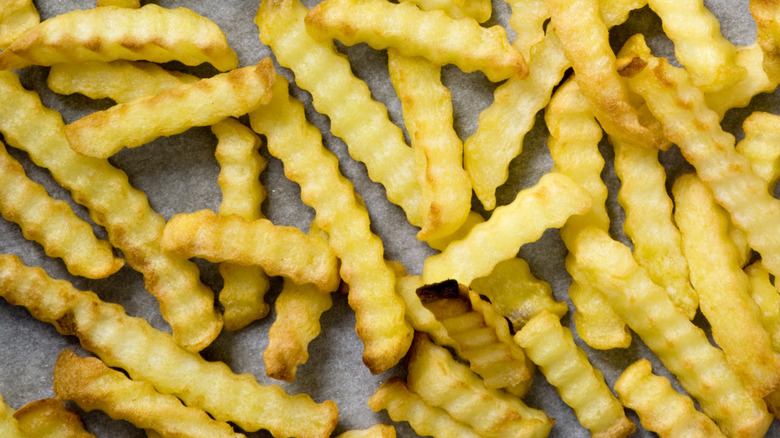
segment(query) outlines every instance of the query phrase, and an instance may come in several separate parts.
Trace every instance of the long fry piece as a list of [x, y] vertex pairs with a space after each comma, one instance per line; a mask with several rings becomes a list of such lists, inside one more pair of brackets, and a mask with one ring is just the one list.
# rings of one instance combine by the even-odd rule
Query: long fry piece
[[128, 264], [144, 275], [146, 289], [157, 298], [163, 318], [170, 323], [175, 338], [182, 346], [197, 352], [209, 344], [222, 329], [222, 320], [214, 306], [213, 292], [200, 281], [198, 268], [194, 263], [161, 249], [159, 242], [165, 223], [164, 218], [152, 210], [145, 195], [131, 186], [125, 173], [111, 165], [108, 161], [81, 156], [71, 149], [64, 134], [64, 124], [59, 114], [43, 106], [37, 94], [24, 89], [15, 73], [2, 71], [0, 75], [0, 95], [5, 102], [14, 104], [0, 106], [0, 131], [9, 145], [24, 150], [36, 164], [49, 170], [57, 181], [71, 192], [75, 201], [88, 207], [92, 218], [96, 223], [105, 227], [111, 244], [121, 250]]
[[[45, 20], [17, 39], [0, 54], [0, 70], [17, 69], [32, 65], [43, 65], [48, 66], [58, 63], [93, 61], [112, 61], [117, 59], [142, 60], [157, 62], [179, 61], [187, 65], [197, 65], [208, 62], [223, 72], [235, 68], [238, 63], [237, 55], [228, 45], [224, 34], [214, 22], [185, 8], [167, 9], [154, 4], [148, 4], [138, 9], [107, 7], [73, 11]], [[71, 29], [67, 32], [62, 32], [57, 29]]]
[[22, 35], [40, 23], [40, 16], [32, 0], [2, 0], [0, 3], [0, 50], [4, 50]]
[[336, 425], [337, 409], [334, 402], [315, 403], [308, 395], [289, 396], [279, 385], [261, 386], [250, 374], [236, 375], [223, 362], [208, 362], [198, 354], [183, 349], [169, 334], [155, 330], [143, 319], [128, 316], [121, 306], [103, 302], [94, 293], [79, 291], [66, 281], [51, 279], [42, 269], [25, 267], [16, 256], [2, 255], [0, 259], [0, 295], [10, 303], [26, 307], [36, 319], [53, 324], [61, 334], [77, 335], [83, 347], [100, 357], [108, 366], [122, 368], [135, 380], [150, 382], [159, 393], [176, 395], [187, 405], [201, 408], [217, 420], [233, 422], [246, 431], [267, 429], [275, 436], [327, 437]]
[[25, 404], [13, 414], [19, 425], [20, 430], [29, 436], [39, 438], [97, 438], [86, 430], [78, 414], [65, 408], [61, 402], [52, 398], [47, 398]]

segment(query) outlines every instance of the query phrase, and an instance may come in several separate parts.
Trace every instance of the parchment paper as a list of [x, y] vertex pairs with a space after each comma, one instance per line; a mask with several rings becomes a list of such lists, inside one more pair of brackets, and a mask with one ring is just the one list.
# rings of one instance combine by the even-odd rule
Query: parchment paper
[[[110, 162], [127, 172], [133, 185], [146, 193], [153, 208], [167, 218], [178, 212], [190, 212], [205, 208], [217, 210], [221, 199], [217, 179], [219, 169], [214, 154], [216, 140], [208, 128], [197, 128], [180, 135], [160, 139], [142, 147], [120, 152]], [[383, 413], [373, 413], [365, 402], [383, 380], [405, 372], [400, 367], [373, 377], [361, 363], [362, 346], [354, 331], [354, 317], [343, 296], [334, 296], [334, 307], [322, 317], [323, 334], [310, 345], [311, 360], [299, 368], [296, 383], [281, 385], [290, 393], [308, 392], [317, 402], [332, 399], [339, 405], [340, 421], [335, 433], [392, 421]], [[0, 393], [13, 409], [35, 400], [53, 396], [51, 377], [56, 356], [67, 346], [86, 356], [75, 338], [60, 336], [51, 325], [34, 320], [25, 309], [11, 306], [0, 299]], [[387, 201], [382, 187], [368, 180], [364, 166], [350, 158], [342, 141], [330, 135], [328, 119], [312, 110], [309, 94], [294, 88], [293, 93], [306, 103], [308, 119], [322, 130], [326, 146], [341, 158], [341, 168], [368, 205], [374, 231], [385, 242], [386, 258], [402, 262], [410, 273], [420, 275], [424, 259], [435, 252], [415, 239], [417, 229], [408, 224], [401, 210]], [[106, 280], [94, 281], [69, 276], [61, 262], [47, 257], [39, 245], [26, 241], [16, 225], [0, 220], [0, 252], [19, 255], [27, 265], [44, 267], [51, 276], [71, 280], [79, 289], [95, 291], [104, 300], [122, 304], [130, 315], [143, 317], [160, 330], [170, 331], [158, 312], [156, 300], [145, 291], [141, 276], [128, 267]], [[565, 249], [556, 230], [549, 230], [538, 242], [524, 246], [520, 253], [530, 264], [535, 275], [551, 283], [556, 299], [569, 302], [570, 311], [563, 319], [591, 360], [603, 373], [610, 388], [625, 367], [642, 356], [651, 360], [655, 372], [670, 377], [678, 391], [680, 387], [637, 337], [628, 349], [595, 351], [579, 340], [570, 318], [574, 309], [566, 294], [571, 280], [564, 268]], [[165, 7], [186, 6], [220, 24], [244, 67], [272, 54], [260, 42], [254, 20], [258, 0], [185, 1], [157, 1]], [[225, 332], [201, 354], [209, 360], [223, 360], [237, 373], [252, 373], [261, 383], [273, 383], [265, 374], [262, 354], [267, 344], [267, 332], [274, 317], [273, 309], [269, 316], [238, 332]], [[269, 164], [261, 178], [269, 193], [262, 210], [276, 224], [293, 225], [307, 231], [314, 212], [301, 202], [298, 186], [284, 178], [281, 163], [263, 150]], [[443, 69], [443, 80], [453, 94], [456, 129], [464, 140], [475, 131], [479, 113], [491, 103], [494, 86], [478, 73], [468, 75], [449, 65]], [[523, 154], [512, 162], [509, 181], [498, 190], [498, 204], [510, 203], [519, 189], [533, 185], [552, 165], [545, 143], [547, 132], [540, 112], [535, 128], [526, 136]], [[388, 79], [385, 53], [360, 45], [341, 49], [348, 55], [358, 76], [368, 82], [374, 97], [387, 105], [391, 120], [403, 128], [400, 104]], [[552, 437], [583, 437], [589, 435], [539, 372], [525, 402], [556, 419]], [[59, 96], [45, 89], [46, 68], [32, 67], [20, 71], [24, 85], [40, 93], [45, 104], [62, 112], [66, 123], [112, 104], [108, 101], [92, 101], [82, 96]], [[721, 19], [722, 33], [736, 45], [746, 45], [755, 41], [755, 28], [745, 0], [713, 0], [704, 2]], [[643, 32], [658, 55], [672, 56], [672, 45], [662, 34], [660, 21], [648, 8], [632, 13], [628, 23], [611, 31], [615, 49], [634, 32]], [[124, 422], [115, 421], [100, 412], [80, 412], [89, 430], [101, 437], [143, 437], [145, 433]], [[621, 229], [624, 214], [614, 198], [619, 184], [612, 166], [612, 148], [605, 141], [601, 148], [607, 162], [603, 176], [611, 191], [608, 206], [613, 221], [612, 234], [627, 243]], [[45, 185], [52, 196], [69, 201], [80, 216], [90, 222], [86, 209], [73, 203], [68, 192], [57, 185], [46, 171], [34, 166], [23, 152], [9, 148], [33, 179]], [[741, 138], [741, 122], [753, 109], [777, 113], [780, 108], [778, 93], [756, 97], [749, 108], [730, 111], [723, 122], [726, 129]], [[43, 19], [74, 9], [94, 7], [94, 1], [36, 0]], [[690, 167], [683, 162], [676, 147], [661, 155], [671, 180]], [[222, 283], [215, 265], [198, 260], [204, 282], [219, 291]], [[502, 0], [493, 0], [494, 15], [489, 23], [507, 26], [509, 8]], [[178, 68], [206, 77], [217, 73], [210, 67]], [[416, 436], [407, 423], [396, 424], [399, 437]], [[281, 282], [276, 279], [267, 300], [273, 303]], [[654, 436], [641, 428], [633, 412], [628, 412], [640, 428], [635, 436]], [[775, 421], [768, 435], [780, 437], [780, 428]], [[706, 329], [707, 323], [700, 315], [695, 322]], [[291, 71], [279, 68], [280, 72], [293, 81]], [[248, 437], [268, 436], [267, 432], [248, 433]], [[96, 234], [105, 238], [105, 231], [95, 225]], [[488, 216], [475, 199], [474, 208]], [[317, 0], [306, 2], [310, 8]]]

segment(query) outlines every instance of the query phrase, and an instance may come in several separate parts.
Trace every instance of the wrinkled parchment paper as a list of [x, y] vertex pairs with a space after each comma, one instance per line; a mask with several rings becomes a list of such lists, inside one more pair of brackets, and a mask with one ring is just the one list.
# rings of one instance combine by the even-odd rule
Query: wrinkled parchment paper
[[[207, 208], [217, 211], [221, 198], [217, 180], [219, 169], [213, 153], [217, 141], [208, 128], [196, 128], [180, 135], [159, 139], [147, 145], [118, 153], [110, 162], [127, 172], [133, 185], [147, 194], [152, 207], [165, 217]], [[391, 422], [385, 413], [373, 413], [365, 403], [378, 385], [391, 376], [405, 373], [400, 367], [374, 377], [361, 363], [362, 346], [354, 331], [354, 318], [344, 296], [334, 296], [334, 307], [322, 316], [323, 334], [310, 345], [311, 360], [299, 368], [296, 383], [281, 385], [290, 393], [308, 392], [318, 403], [330, 398], [338, 404], [341, 419], [335, 433]], [[25, 309], [11, 306], [0, 299], [0, 393], [13, 409], [31, 401], [53, 396], [51, 375], [57, 356], [63, 348], [71, 348], [86, 356], [75, 338], [60, 336], [51, 325], [34, 320]], [[420, 275], [424, 259], [434, 251], [415, 239], [416, 229], [407, 223], [401, 210], [387, 201], [382, 187], [368, 179], [363, 165], [349, 158], [344, 143], [330, 134], [328, 119], [312, 110], [309, 94], [293, 87], [293, 93], [306, 103], [308, 119], [322, 130], [326, 146], [341, 158], [341, 171], [351, 180], [368, 206], [374, 232], [385, 242], [386, 258], [402, 262], [410, 273]], [[126, 267], [108, 279], [93, 281], [70, 276], [60, 261], [46, 257], [39, 245], [26, 241], [16, 225], [0, 220], [0, 251], [20, 256], [27, 265], [44, 267], [51, 276], [70, 280], [81, 290], [94, 290], [104, 300], [122, 304], [130, 315], [145, 317], [155, 328], [170, 331], [158, 312], [156, 300], [145, 291], [141, 275]], [[538, 242], [524, 246], [520, 253], [530, 264], [535, 275], [551, 283], [556, 299], [569, 302], [570, 311], [563, 319], [591, 360], [603, 373], [610, 388], [625, 367], [642, 356], [651, 360], [656, 373], [671, 377], [637, 337], [628, 349], [595, 352], [577, 338], [571, 319], [574, 308], [566, 295], [570, 280], [563, 263], [566, 252], [556, 230], [549, 230]], [[164, 7], [186, 6], [216, 22], [226, 33], [229, 43], [238, 52], [241, 66], [252, 65], [272, 52], [260, 43], [253, 19], [257, 8], [256, 0], [185, 1], [157, 1]], [[273, 383], [265, 374], [262, 354], [267, 344], [267, 332], [275, 316], [271, 315], [237, 332], [223, 332], [213, 344], [201, 352], [206, 359], [224, 361], [237, 373], [252, 373], [261, 383]], [[475, 131], [479, 113], [492, 102], [494, 86], [479, 73], [465, 74], [453, 66], [443, 67], [443, 80], [453, 93], [456, 130], [464, 140]], [[298, 186], [284, 178], [280, 161], [263, 152], [269, 163], [261, 178], [269, 193], [262, 211], [275, 223], [308, 229], [314, 212], [301, 202]], [[508, 183], [498, 189], [498, 204], [510, 203], [519, 189], [533, 185], [552, 165], [545, 143], [547, 134], [541, 112], [533, 129], [525, 138], [523, 154], [512, 162]], [[388, 79], [385, 53], [362, 45], [351, 47], [338, 46], [349, 56], [357, 76], [367, 81], [375, 98], [387, 104], [391, 120], [402, 127], [400, 104]], [[108, 101], [92, 101], [80, 95], [59, 96], [45, 89], [46, 68], [32, 67], [19, 71], [23, 84], [41, 94], [44, 104], [61, 112], [67, 123], [112, 104]], [[552, 437], [584, 437], [589, 435], [539, 372], [525, 402], [556, 419]], [[738, 46], [755, 41], [755, 28], [745, 0], [713, 0], [704, 2], [720, 19], [723, 34]], [[671, 56], [672, 46], [661, 30], [660, 20], [647, 8], [632, 13], [628, 23], [612, 30], [612, 41], [616, 49], [633, 33], [643, 32], [658, 55]], [[101, 437], [144, 437], [144, 433], [129, 424], [112, 420], [100, 412], [80, 412], [89, 430]], [[45, 170], [35, 167], [24, 153], [9, 147], [11, 154], [22, 162], [30, 177], [44, 185], [52, 196], [70, 202], [79, 216], [90, 222], [86, 209], [73, 203], [69, 193], [56, 184]], [[724, 121], [725, 128], [741, 139], [741, 121], [752, 111], [780, 112], [780, 94], [758, 96], [748, 109], [731, 110]], [[608, 206], [613, 221], [612, 234], [627, 243], [621, 229], [623, 214], [614, 197], [619, 185], [612, 166], [613, 149], [604, 141], [601, 148], [607, 162], [603, 175], [611, 191]], [[94, 7], [94, 0], [69, 1], [41, 0], [35, 2], [44, 19], [72, 9]], [[660, 155], [671, 180], [691, 167], [683, 162], [676, 147]], [[205, 283], [217, 291], [222, 282], [215, 265], [197, 259]], [[507, 25], [509, 8], [502, 0], [493, 0], [494, 14], [489, 24]], [[210, 67], [176, 67], [205, 77], [217, 73]], [[407, 423], [396, 424], [399, 436], [416, 436]], [[282, 282], [276, 278], [266, 300], [272, 303]], [[640, 428], [635, 436], [654, 436], [641, 428], [635, 414], [628, 412]], [[770, 436], [780, 436], [777, 421], [770, 430]], [[707, 323], [700, 315], [695, 322], [706, 329]], [[279, 67], [279, 71], [292, 80], [291, 71]], [[247, 434], [251, 437], [268, 436], [264, 431]], [[96, 234], [105, 238], [105, 231], [95, 225]], [[475, 199], [474, 209], [485, 213]], [[310, 8], [317, 0], [305, 2]]]

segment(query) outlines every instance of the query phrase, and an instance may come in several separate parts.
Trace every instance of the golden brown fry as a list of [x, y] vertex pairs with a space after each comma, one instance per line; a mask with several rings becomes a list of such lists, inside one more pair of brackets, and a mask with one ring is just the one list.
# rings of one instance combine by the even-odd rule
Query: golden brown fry
[[166, 9], [151, 3], [136, 9], [122, 8], [113, 6], [73, 11], [45, 20], [17, 39], [0, 54], [0, 70], [17, 69], [32, 65], [46, 65], [91, 61], [110, 61], [121, 59], [158, 62], [179, 61], [187, 65], [197, 65], [207, 62], [223, 72], [232, 69], [238, 65], [237, 55], [228, 45], [224, 34], [214, 22], [185, 8]]
[[318, 4], [307, 14], [305, 22], [307, 30], [316, 40], [336, 39], [347, 45], [366, 43], [376, 49], [396, 48], [402, 55], [423, 57], [438, 65], [453, 64], [466, 72], [481, 71], [492, 81], [497, 82], [514, 76], [523, 77], [528, 74], [526, 62], [521, 53], [512, 47], [507, 38], [505, 29], [500, 26], [482, 27], [472, 18], [456, 20], [439, 11], [422, 11], [412, 4], [403, 2], [396, 4], [380, 0], [327, 0]]
[[615, 390], [623, 404], [637, 413], [643, 427], [658, 434], [661, 438], [716, 438], [724, 436], [711, 419], [697, 410], [690, 398], [675, 391], [667, 379], [653, 374], [650, 362], [642, 358], [630, 366], [624, 371], [615, 383]]
[[23, 406], [13, 414], [18, 423], [20, 430], [28, 436], [39, 438], [95, 438], [95, 436], [84, 429], [84, 425], [77, 414], [65, 408], [61, 402], [52, 398], [47, 398], [28, 403]]
[[245, 436], [236, 432], [227, 423], [214, 420], [202, 410], [185, 406], [176, 396], [159, 394], [150, 383], [132, 380], [121, 372], [110, 368], [96, 357], [82, 358], [66, 348], [60, 354], [54, 369], [53, 378], [54, 392], [59, 400], [75, 402], [84, 411], [101, 410], [114, 419], [127, 421], [140, 428], [154, 430], [164, 437], [222, 437], [239, 438]]
[[114, 255], [111, 245], [107, 242], [96, 237], [91, 226], [80, 219], [66, 202], [51, 198], [47, 193], [45, 188], [27, 177], [20, 163], [11, 156], [0, 141], [0, 212], [5, 219], [19, 224], [25, 237], [41, 244], [48, 256], [62, 258], [70, 274], [93, 278], [105, 278], [116, 272], [124, 265], [124, 261]]
[[40, 16], [32, 0], [2, 0], [0, 3], [0, 50], [4, 50], [22, 35], [40, 23]]
[[217, 420], [233, 422], [247, 432], [266, 429], [276, 436], [328, 437], [337, 423], [337, 407], [330, 401], [318, 404], [305, 394], [290, 396], [278, 385], [262, 386], [249, 374], [236, 375], [223, 362], [208, 362], [198, 354], [184, 349], [168, 334], [154, 329], [143, 319], [128, 316], [121, 306], [103, 302], [94, 293], [78, 291], [66, 281], [51, 279], [41, 268], [27, 268], [16, 256], [0, 255], [0, 295], [11, 304], [26, 307], [36, 319], [54, 324], [56, 329], [62, 334], [78, 336], [82, 346], [102, 359], [108, 366], [123, 368], [134, 380], [150, 382], [159, 393], [176, 395], [187, 405], [203, 409]]
[[626, 417], [623, 407], [611, 392], [599, 370], [593, 367], [584, 351], [575, 345], [571, 331], [562, 326], [557, 316], [547, 312], [542, 312], [530, 320], [514, 337], [518, 344], [527, 352], [528, 356], [540, 369], [547, 379], [554, 387], [565, 403], [571, 406], [581, 424], [590, 431], [593, 437], [626, 437], [636, 430], [635, 424]]
[[427, 11], [439, 10], [443, 11], [449, 16], [455, 19], [460, 19], [466, 17], [470, 17], [481, 23], [489, 20], [492, 14], [492, 3], [488, 0], [403, 0], [414, 4], [422, 10]]
[[780, 4], [771, 0], [749, 0], [750, 11], [757, 25], [757, 35], [756, 39], [764, 54], [763, 67], [772, 82], [776, 84], [780, 81]]
[[211, 125], [230, 116], [238, 117], [269, 101], [275, 74], [270, 58], [266, 58], [254, 66], [241, 68], [193, 83], [172, 88], [153, 96], [142, 97], [130, 102], [116, 105], [106, 110], [93, 113], [68, 125], [65, 131], [71, 146], [75, 151], [88, 156], [107, 158], [125, 147], [136, 147], [150, 142], [158, 137], [178, 134], [194, 126], [204, 126]]
[[161, 249], [159, 242], [165, 223], [164, 218], [152, 210], [145, 195], [131, 186], [125, 173], [111, 165], [108, 161], [81, 156], [71, 149], [64, 134], [64, 124], [59, 114], [44, 107], [35, 93], [25, 90], [14, 73], [0, 71], [0, 95], [3, 101], [14, 105], [0, 105], [0, 131], [9, 145], [24, 150], [37, 165], [49, 169], [55, 179], [71, 192], [75, 201], [88, 207], [92, 218], [97, 224], [105, 227], [112, 245], [121, 250], [129, 265], [144, 275], [146, 289], [157, 298], [163, 318], [170, 324], [175, 338], [182, 346], [197, 352], [209, 344], [222, 329], [221, 317], [214, 307], [213, 292], [200, 282], [199, 271], [194, 263]]

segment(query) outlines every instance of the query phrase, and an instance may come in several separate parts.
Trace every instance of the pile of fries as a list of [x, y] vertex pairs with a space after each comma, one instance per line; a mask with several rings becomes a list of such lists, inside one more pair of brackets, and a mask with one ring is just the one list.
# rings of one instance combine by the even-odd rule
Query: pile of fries
[[0, 404], [0, 437], [289, 437], [517, 437], [574, 436], [755, 437], [780, 435], [780, 274], [780, 201], [774, 195], [780, 172], [780, 6], [767, 0], [707, 2], [700, 0], [282, 0], [187, 2], [0, 0], [0, 215]]

